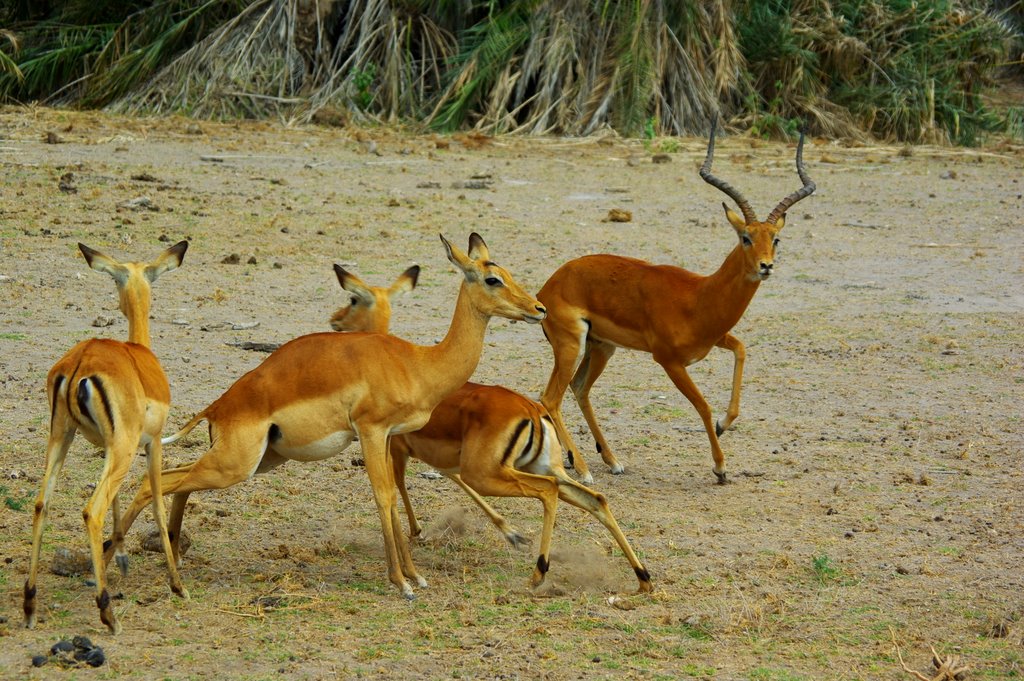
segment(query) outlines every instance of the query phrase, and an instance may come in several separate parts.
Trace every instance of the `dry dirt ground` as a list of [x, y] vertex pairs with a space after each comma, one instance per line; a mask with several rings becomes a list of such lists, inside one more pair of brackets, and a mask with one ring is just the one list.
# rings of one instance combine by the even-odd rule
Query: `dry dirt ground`
[[[536, 554], [510, 548], [453, 484], [410, 473], [411, 493], [429, 532], [413, 553], [430, 586], [406, 603], [387, 581], [379, 525], [357, 445], [325, 463], [288, 465], [227, 490], [194, 494], [185, 523], [194, 543], [181, 568], [191, 601], [170, 595], [162, 558], [138, 547], [153, 525], [146, 510], [129, 536], [131, 572], [109, 576], [125, 631], [113, 638], [100, 624], [86, 576], [57, 576], [48, 570], [55, 548], [86, 548], [80, 513], [103, 462], [81, 438], [75, 441], [52, 504], [39, 587], [43, 619], [33, 631], [22, 629], [21, 594], [28, 564], [33, 500], [41, 479], [47, 428], [46, 371], [76, 340], [92, 336], [127, 337], [110, 278], [89, 270], [74, 244], [80, 241], [119, 258], [148, 259], [179, 238], [192, 241], [183, 266], [155, 284], [152, 345], [169, 375], [174, 400], [167, 430], [175, 429], [266, 356], [238, 343], [276, 343], [327, 328], [327, 317], [346, 300], [330, 267], [340, 262], [371, 283], [386, 284], [412, 263], [423, 265], [419, 288], [396, 302], [392, 332], [421, 344], [437, 343], [447, 328], [460, 280], [436, 236], [442, 232], [462, 247], [474, 229], [522, 284], [536, 292], [560, 263], [587, 253], [612, 252], [711, 273], [737, 240], [719, 206], [725, 196], [698, 179], [705, 140], [547, 140], [414, 137], [386, 131], [131, 119], [36, 109], [0, 109], [0, 383], [0, 677], [77, 679], [612, 678], [749, 680], [908, 679], [894, 644], [914, 670], [930, 670], [929, 645], [970, 665], [970, 679], [1024, 677], [1024, 436], [1023, 149], [1010, 144], [981, 150], [846, 146], [814, 139], [805, 158], [819, 191], [791, 211], [776, 268], [734, 331], [749, 349], [741, 416], [723, 440], [733, 484], [714, 485], [708, 442], [695, 412], [647, 355], [620, 350], [594, 390], [595, 406], [627, 472], [613, 477], [599, 459], [571, 397], [565, 415], [620, 523], [653, 575], [654, 594], [637, 597], [633, 572], [596, 520], [565, 504], [559, 510], [549, 582], [535, 592], [527, 584]], [[730, 135], [719, 143], [715, 172], [742, 190], [762, 216], [797, 185], [791, 146]], [[539, 328], [495, 319], [475, 378], [539, 396], [552, 358]], [[87, 634], [107, 652], [103, 667], [67, 671], [29, 663], [58, 639]], [[719, 416], [727, 403], [733, 357], [717, 350], [691, 371]], [[522, 532], [538, 537], [541, 508], [537, 501], [504, 499], [494, 503]], [[165, 451], [166, 467], [192, 461], [204, 451], [203, 430]], [[628, 224], [604, 221], [613, 207], [633, 213]], [[145, 470], [137, 461], [125, 487], [131, 494]]]

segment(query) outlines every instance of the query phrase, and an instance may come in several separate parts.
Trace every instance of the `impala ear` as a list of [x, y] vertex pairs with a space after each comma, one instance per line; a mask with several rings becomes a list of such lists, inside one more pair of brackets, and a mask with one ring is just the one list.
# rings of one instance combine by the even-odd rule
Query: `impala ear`
[[446, 249], [449, 261], [461, 270], [468, 281], [473, 281], [476, 277], [476, 267], [474, 262], [464, 253], [452, 244], [443, 235], [439, 235]]
[[404, 293], [412, 291], [417, 284], [418, 278], [420, 271], [420, 266], [415, 265], [408, 268], [392, 285], [389, 290], [390, 294]]
[[780, 230], [785, 226], [786, 218], [785, 214], [783, 214], [783, 215], [779, 217], [775, 224], [778, 229], [779, 230]]
[[338, 264], [334, 264], [333, 268], [340, 284], [343, 289], [359, 299], [370, 305], [374, 301], [374, 297], [368, 286], [367, 286], [356, 276], [346, 270]]
[[89, 267], [97, 271], [105, 273], [111, 276], [119, 286], [125, 284], [129, 276], [129, 270], [119, 262], [81, 243], [77, 243], [79, 248], [86, 260]]
[[490, 260], [489, 251], [482, 237], [478, 233], [474, 232], [469, 236], [469, 249], [468, 253], [470, 258], [475, 261], [486, 260]]
[[732, 210], [723, 202], [723, 208], [725, 209], [726, 217], [735, 230], [740, 231], [747, 231], [747, 224], [744, 218]]
[[156, 260], [145, 268], [144, 273], [150, 283], [154, 282], [159, 276], [180, 266], [183, 261], [184, 255], [188, 248], [188, 241], [182, 240], [162, 253]]

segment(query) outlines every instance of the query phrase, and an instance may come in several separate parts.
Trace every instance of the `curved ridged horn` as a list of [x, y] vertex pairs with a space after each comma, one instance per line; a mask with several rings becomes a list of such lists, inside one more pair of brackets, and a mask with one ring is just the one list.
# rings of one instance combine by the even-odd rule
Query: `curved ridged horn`
[[804, 133], [801, 129], [796, 156], [796, 166], [798, 174], [803, 184], [803, 187], [785, 198], [780, 202], [776, 208], [771, 211], [766, 220], [767, 223], [775, 224], [779, 218], [783, 216], [789, 208], [797, 202], [813, 193], [816, 189], [816, 185], [806, 174], [802, 158], [802, 152], [804, 140]]
[[712, 123], [706, 159], [700, 169], [699, 173], [702, 179], [725, 193], [734, 200], [742, 212], [746, 223], [756, 222], [756, 215], [744, 197], [733, 187], [724, 181], [717, 178], [710, 173], [714, 149], [715, 135], [718, 120], [717, 115]]

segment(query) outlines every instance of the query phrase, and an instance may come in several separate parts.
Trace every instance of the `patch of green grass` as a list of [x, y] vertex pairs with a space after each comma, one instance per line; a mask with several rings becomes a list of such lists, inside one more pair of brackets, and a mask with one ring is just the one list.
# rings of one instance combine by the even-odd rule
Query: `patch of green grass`
[[823, 585], [836, 581], [840, 577], [841, 570], [825, 553], [820, 556], [817, 556], [812, 559], [812, 569], [818, 582]]
[[13, 332], [5, 332], [0, 334], [0, 339], [5, 340], [20, 341], [28, 339], [26, 334]]
[[780, 670], [763, 667], [759, 667], [751, 671], [750, 678], [753, 681], [804, 681], [807, 677], [790, 672], [786, 670]]
[[15, 496], [4, 486], [0, 485], [0, 498], [2, 498], [4, 505], [11, 510], [20, 512], [25, 510], [32, 498], [33, 494], [29, 491], [20, 497]]

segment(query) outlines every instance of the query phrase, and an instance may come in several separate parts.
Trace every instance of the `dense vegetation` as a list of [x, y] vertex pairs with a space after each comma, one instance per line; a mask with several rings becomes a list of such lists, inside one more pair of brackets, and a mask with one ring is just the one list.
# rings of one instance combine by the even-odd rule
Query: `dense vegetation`
[[373, 120], [422, 122], [439, 129], [470, 127], [506, 132], [587, 134], [607, 125], [626, 135], [702, 133], [714, 112], [763, 136], [791, 134], [802, 120], [816, 133], [831, 136], [871, 135], [899, 141], [974, 144], [987, 131], [1021, 135], [1021, 106], [993, 109], [985, 98], [997, 75], [1020, 56], [1021, 3], [970, 0], [256, 0], [16, 0], [0, 13], [0, 102], [33, 101], [134, 112], [180, 112], [199, 117], [278, 117], [305, 122], [324, 109]]

